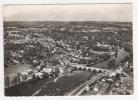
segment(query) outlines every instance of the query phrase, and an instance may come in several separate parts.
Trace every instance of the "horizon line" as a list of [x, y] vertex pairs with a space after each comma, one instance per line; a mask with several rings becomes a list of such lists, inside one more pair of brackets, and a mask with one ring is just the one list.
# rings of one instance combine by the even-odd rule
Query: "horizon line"
[[84, 21], [86, 20], [78, 21], [72, 21], [74, 20], [70, 21], [51, 21], [53, 20], [49, 21], [42, 20], [38, 21], [33, 20], [31, 21], [26, 20], [22, 21], [14, 21], [8, 20], [10, 21], [2, 21], [5, 22], [134, 22], [132, 21]]

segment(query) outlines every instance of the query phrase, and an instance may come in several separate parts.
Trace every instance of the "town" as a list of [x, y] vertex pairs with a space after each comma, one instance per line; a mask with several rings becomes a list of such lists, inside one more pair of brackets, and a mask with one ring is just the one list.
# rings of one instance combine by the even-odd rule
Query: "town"
[[5, 87], [5, 96], [43, 96], [45, 95], [50, 96], [54, 96], [58, 95], [63, 96], [72, 96], [81, 95], [85, 96], [90, 95], [133, 95], [133, 59], [132, 22], [116, 22], [76, 21], [71, 21], [67, 22], [61, 21], [12, 21], [5, 21], [4, 24], [4, 65]]

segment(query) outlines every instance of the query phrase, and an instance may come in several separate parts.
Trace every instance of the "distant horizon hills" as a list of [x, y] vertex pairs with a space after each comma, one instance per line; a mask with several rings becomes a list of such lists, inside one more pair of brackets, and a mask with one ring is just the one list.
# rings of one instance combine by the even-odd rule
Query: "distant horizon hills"
[[89, 22], [87, 23], [96, 22], [103, 22], [116, 23], [134, 23], [131, 21], [2, 21], [5, 22]]

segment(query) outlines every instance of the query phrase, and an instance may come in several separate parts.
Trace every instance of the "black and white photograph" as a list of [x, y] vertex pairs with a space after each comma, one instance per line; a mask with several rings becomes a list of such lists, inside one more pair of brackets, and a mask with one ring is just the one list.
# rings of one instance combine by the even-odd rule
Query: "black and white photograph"
[[4, 95], [7, 96], [72, 96], [81, 96], [104, 95], [133, 95], [134, 93], [133, 56], [133, 32], [132, 3], [90, 3], [88, 4], [9, 4], [3, 6], [3, 35], [4, 59]]

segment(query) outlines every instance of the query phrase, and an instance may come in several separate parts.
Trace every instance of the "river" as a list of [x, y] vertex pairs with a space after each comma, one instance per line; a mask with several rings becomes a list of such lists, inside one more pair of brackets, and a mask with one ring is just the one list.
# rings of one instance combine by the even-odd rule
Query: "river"
[[[16, 87], [16, 90], [17, 94], [15, 93], [14, 95], [19, 95], [23, 96], [27, 95], [31, 95], [36, 92], [36, 90], [39, 90], [42, 85], [43, 87], [39, 93], [37, 94], [38, 96], [47, 95], [63, 95], [63, 92], [67, 92], [68, 91], [72, 88], [78, 85], [82, 82], [88, 79], [88, 77], [96, 75], [94, 73], [86, 71], [73, 71], [72, 73], [68, 72], [63, 75], [63, 76], [59, 78], [55, 81], [49, 81], [51, 82], [47, 83], [48, 81], [45, 79], [40, 81], [42, 82], [30, 83], [32, 84], [26, 84], [22, 87], [21, 85], [18, 90]], [[107, 66], [108, 62], [112, 59], [115, 59], [116, 61], [116, 65], [118, 65], [124, 57], [128, 55], [128, 54], [124, 49], [124, 48], [119, 49], [118, 47], [118, 52], [117, 57], [113, 56], [109, 59], [105, 61], [99, 63], [92, 66], [91, 67], [103, 68], [107, 68]], [[26, 91], [30, 91], [30, 88], [32, 92], [27, 92], [28, 94], [27, 93], [26, 95]], [[13, 92], [14, 88], [12, 91], [12, 89], [9, 91]], [[11, 95], [9, 94], [8, 94], [6, 95]], [[34, 88], [35, 90], [33, 90]]]
[[[66, 74], [60, 78], [55, 82], [52, 82], [46, 86], [46, 87], [42, 89], [38, 95], [40, 96], [43, 95], [63, 95], [63, 93], [62, 92], [70, 89], [70, 87], [74, 85], [74, 86], [79, 84], [82, 81], [86, 79], [86, 77], [87, 77], [91, 76], [89, 75], [94, 76], [94, 73], [86, 71], [73, 71], [75, 72]], [[107, 66], [109, 61], [112, 59], [115, 59], [116, 61], [116, 65], [118, 65], [123, 59], [123, 58], [127, 56], [129, 54], [123, 49], [125, 48], [121, 48], [121, 50], [118, 46], [118, 52], [116, 58], [115, 55], [111, 57], [111, 58], [107, 60], [96, 64], [90, 67], [104, 68], [108, 68]]]
[[109, 59], [105, 61], [103, 61], [94, 65], [90, 66], [92, 67], [99, 68], [107, 69], [108, 67], [108, 63], [111, 59], [115, 59], [116, 61], [116, 67], [123, 59], [123, 58], [129, 55], [124, 49], [125, 48], [121, 48], [121, 50], [118, 46], [118, 50], [117, 57], [114, 56], [116, 55], [113, 56]]

